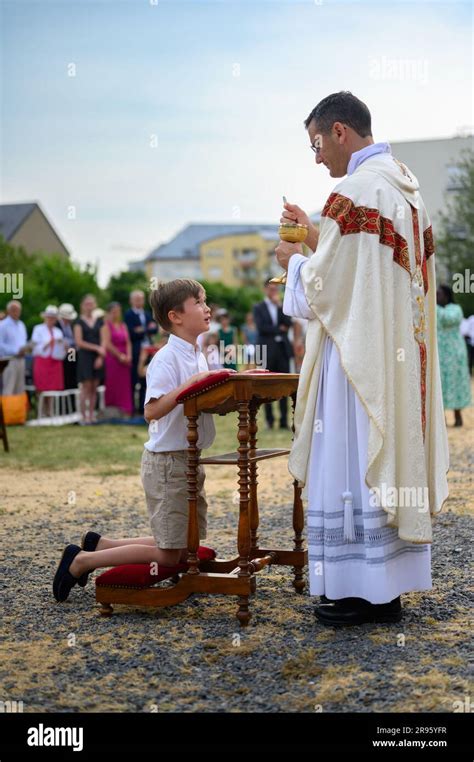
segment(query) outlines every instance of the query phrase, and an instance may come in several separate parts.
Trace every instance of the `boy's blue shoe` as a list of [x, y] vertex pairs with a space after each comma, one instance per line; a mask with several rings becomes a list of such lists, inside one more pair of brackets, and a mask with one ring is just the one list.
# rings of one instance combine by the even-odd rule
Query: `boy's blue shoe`
[[70, 590], [78, 582], [78, 578], [74, 577], [69, 571], [70, 566], [77, 554], [82, 550], [78, 545], [71, 544], [66, 546], [56, 572], [53, 582], [53, 592], [55, 599], [59, 602], [63, 602], [68, 598]]
[[[95, 551], [101, 535], [97, 533], [92, 531], [87, 531], [83, 536], [81, 540], [81, 547], [83, 551], [91, 552]], [[78, 583], [80, 587], [85, 587], [88, 581], [89, 574], [90, 573], [86, 572], [78, 579]]]

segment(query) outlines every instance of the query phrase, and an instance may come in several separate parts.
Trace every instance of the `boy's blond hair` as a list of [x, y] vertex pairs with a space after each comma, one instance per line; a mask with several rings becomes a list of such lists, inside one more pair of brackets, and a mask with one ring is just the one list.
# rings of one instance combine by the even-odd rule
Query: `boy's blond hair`
[[172, 331], [173, 325], [168, 317], [169, 311], [173, 310], [179, 312], [183, 312], [183, 303], [190, 297], [199, 298], [201, 292], [205, 290], [203, 286], [196, 280], [186, 278], [184, 279], [177, 279], [167, 282], [163, 282], [159, 283], [156, 289], [151, 292], [149, 302], [153, 312], [154, 319], [164, 330], [168, 332]]

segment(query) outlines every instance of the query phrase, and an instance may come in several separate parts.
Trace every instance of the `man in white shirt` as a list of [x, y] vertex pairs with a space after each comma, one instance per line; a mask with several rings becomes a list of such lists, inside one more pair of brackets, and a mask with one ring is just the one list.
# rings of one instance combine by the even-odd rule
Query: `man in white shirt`
[[0, 357], [10, 356], [11, 358], [3, 373], [3, 395], [9, 395], [22, 394], [25, 390], [25, 361], [24, 357], [27, 347], [27, 333], [25, 325], [20, 319], [22, 308], [21, 302], [12, 299], [6, 306], [7, 316], [0, 324]]

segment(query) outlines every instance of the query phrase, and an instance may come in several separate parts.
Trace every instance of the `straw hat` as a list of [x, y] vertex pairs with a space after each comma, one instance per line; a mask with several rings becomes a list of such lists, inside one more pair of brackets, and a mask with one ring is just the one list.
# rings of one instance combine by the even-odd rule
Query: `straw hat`
[[77, 317], [77, 313], [74, 308], [72, 304], [68, 303], [64, 303], [60, 305], [58, 312], [60, 318], [68, 320], [75, 320]]
[[40, 313], [41, 317], [58, 317], [59, 312], [57, 307], [53, 305], [48, 305], [44, 311]]

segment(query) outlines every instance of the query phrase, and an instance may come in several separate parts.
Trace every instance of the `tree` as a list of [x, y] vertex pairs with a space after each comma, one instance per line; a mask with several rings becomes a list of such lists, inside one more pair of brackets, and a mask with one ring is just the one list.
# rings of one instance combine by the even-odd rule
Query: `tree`
[[[206, 291], [207, 304], [216, 304], [220, 307], [225, 307], [229, 312], [233, 324], [239, 327], [245, 322], [245, 316], [247, 312], [251, 311], [254, 304], [263, 298], [262, 292], [257, 287], [230, 287], [220, 282], [211, 282], [200, 280]], [[135, 289], [144, 290], [147, 304], [150, 293], [150, 283], [145, 273], [141, 271], [124, 271], [119, 274], [111, 277], [106, 289], [108, 301], [119, 301], [123, 310], [128, 309], [130, 292]]]
[[89, 264], [82, 267], [68, 258], [58, 254], [28, 253], [21, 247], [13, 247], [0, 236], [0, 273], [2, 277], [1, 285], [5, 287], [5, 275], [15, 276], [16, 285], [21, 284], [21, 294], [3, 288], [0, 294], [0, 308], [4, 309], [7, 302], [16, 297], [20, 299], [23, 305], [22, 318], [29, 332], [42, 320], [40, 314], [49, 303], [58, 306], [64, 302], [69, 302], [78, 310], [81, 298], [88, 293], [94, 294], [102, 307], [104, 300], [103, 290], [98, 286], [96, 268]]
[[145, 271], [124, 271], [116, 275], [111, 276], [106, 289], [107, 293], [108, 301], [116, 301], [121, 304], [123, 313], [129, 306], [129, 300], [130, 292], [138, 289], [144, 291], [146, 300], [148, 299], [149, 293], [149, 283]]
[[453, 198], [448, 202], [446, 212], [441, 215], [441, 232], [436, 239], [436, 253], [440, 263], [446, 269], [448, 282], [453, 289], [456, 300], [461, 306], [466, 316], [474, 313], [474, 160], [474, 154], [472, 150], [464, 151], [456, 165], [456, 192]]
[[206, 291], [207, 305], [216, 304], [227, 309], [231, 318], [231, 323], [239, 328], [244, 323], [247, 312], [252, 311], [253, 306], [263, 298], [262, 291], [256, 287], [231, 287], [227, 286], [221, 282], [210, 282], [202, 280], [201, 282]]

